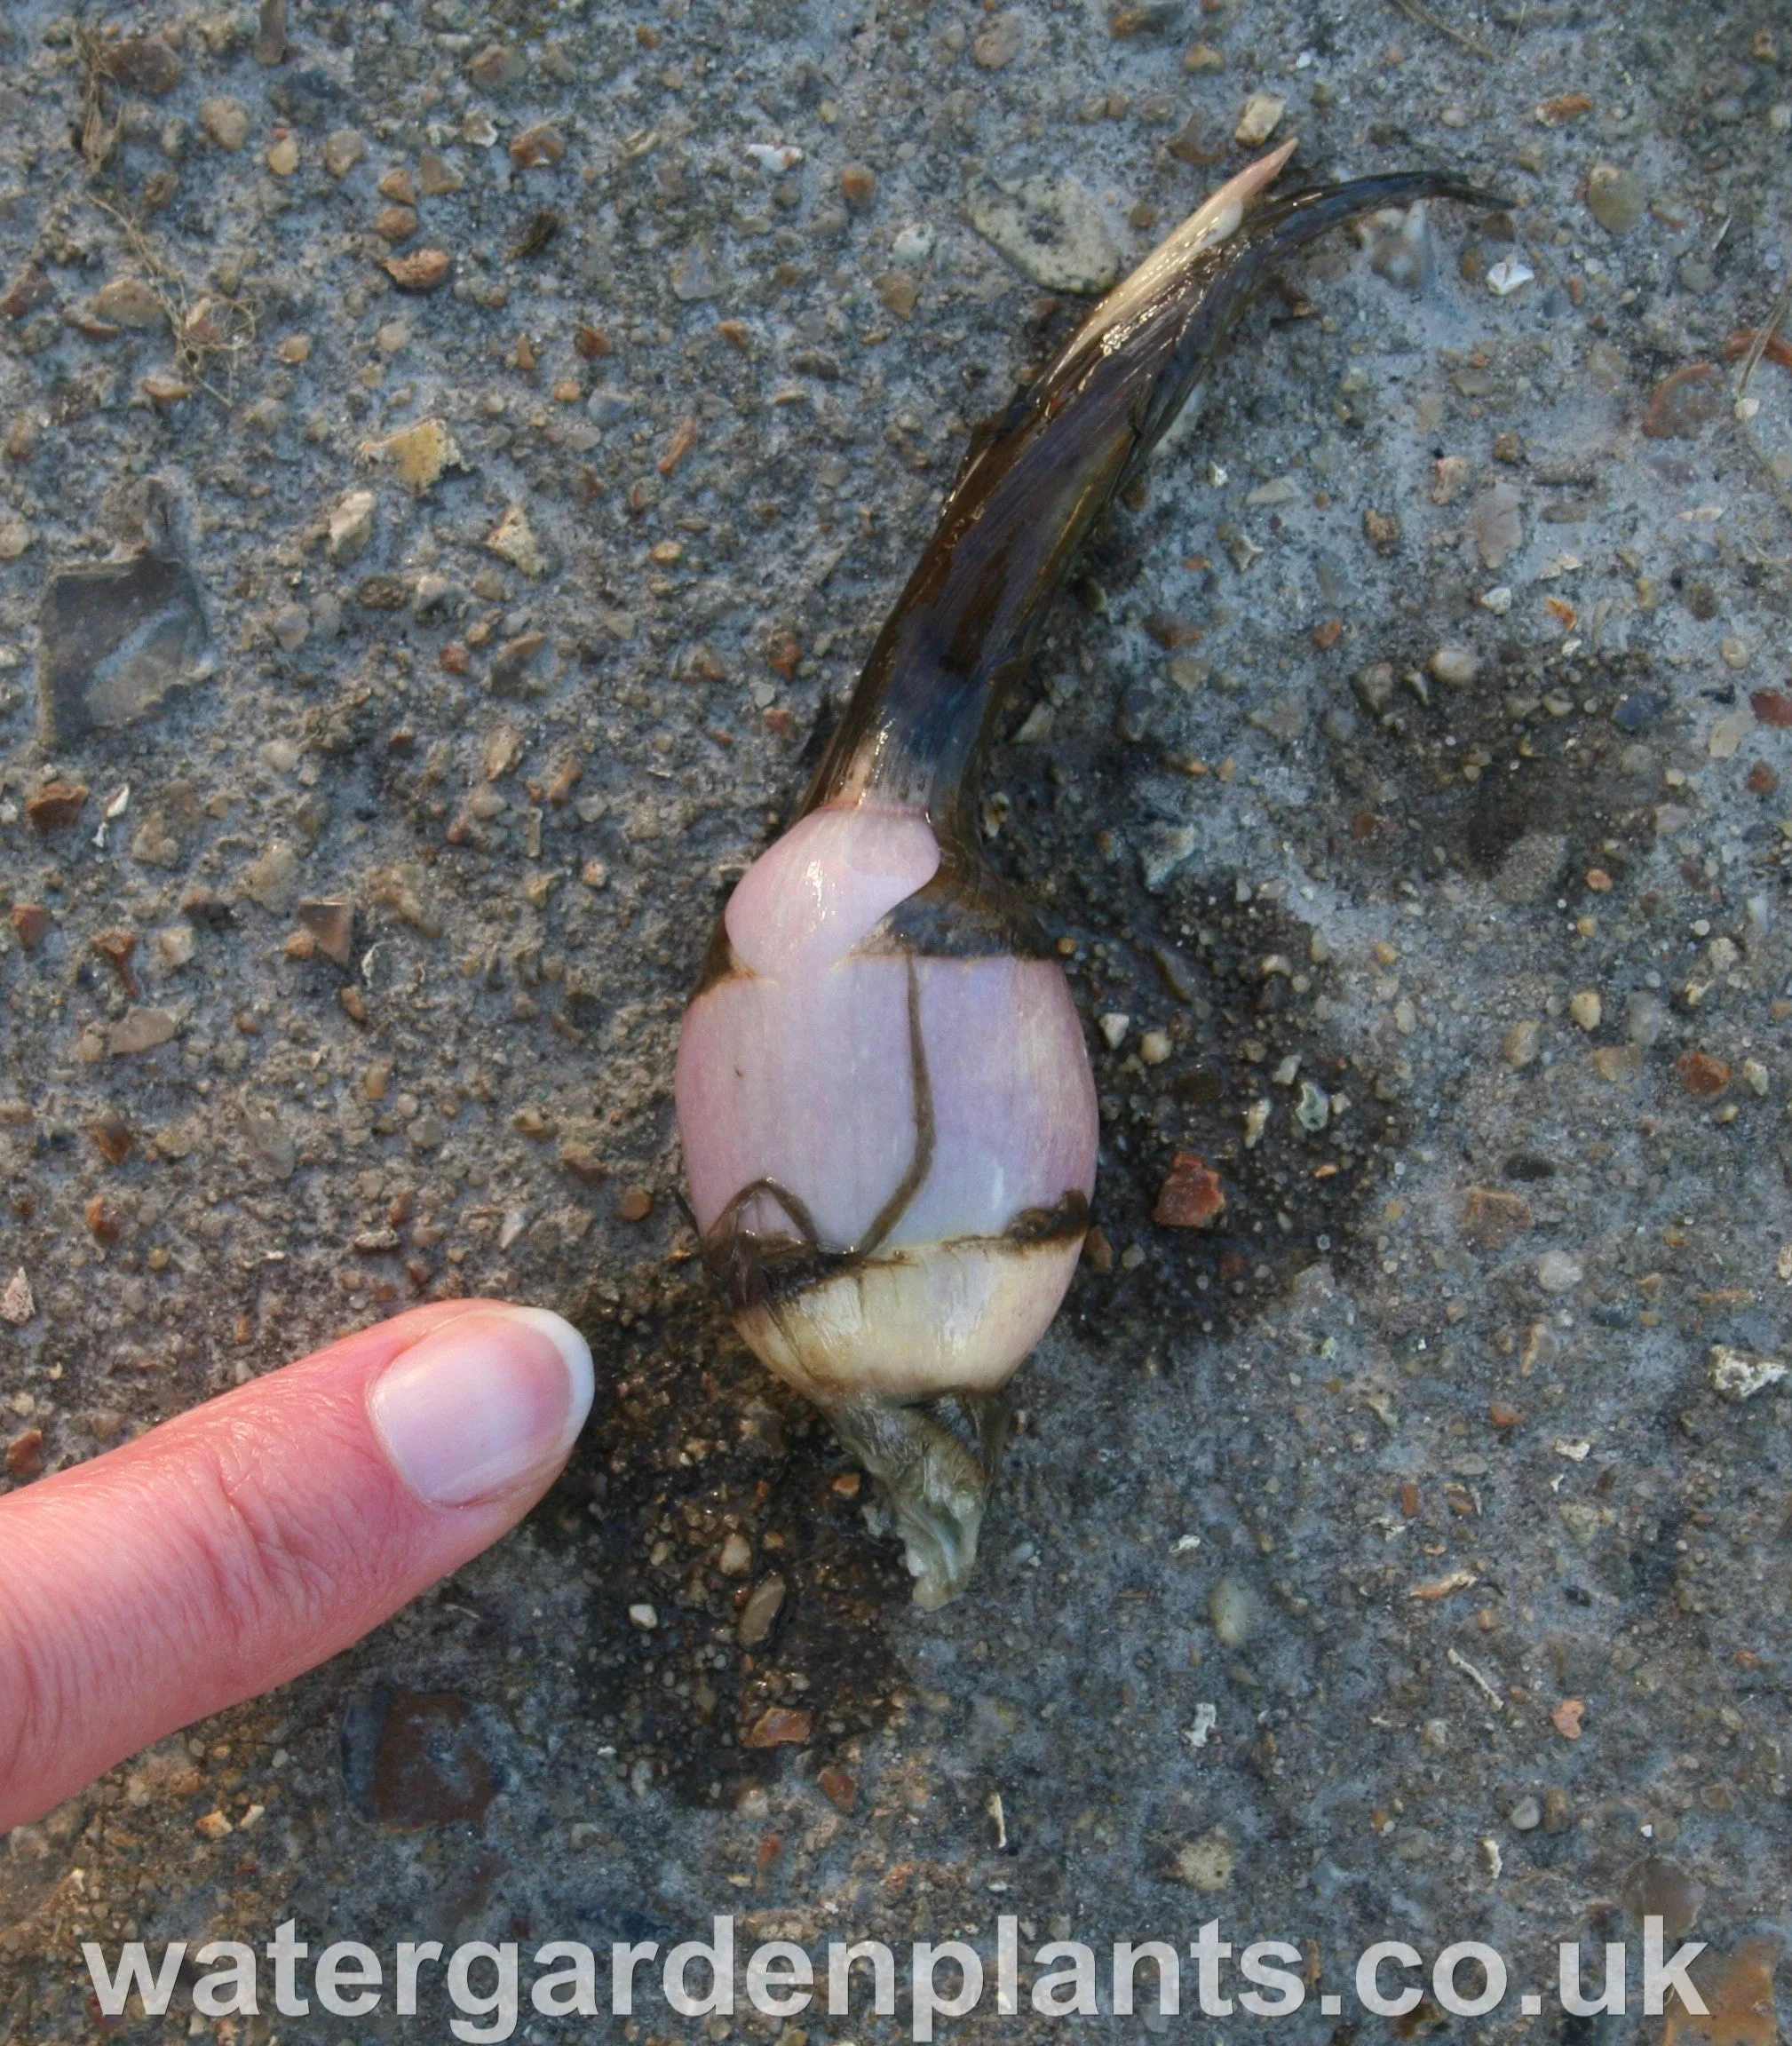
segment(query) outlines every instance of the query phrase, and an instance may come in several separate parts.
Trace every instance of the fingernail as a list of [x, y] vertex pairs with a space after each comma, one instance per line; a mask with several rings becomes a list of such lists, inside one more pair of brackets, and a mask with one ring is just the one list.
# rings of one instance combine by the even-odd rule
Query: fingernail
[[563, 1460], [587, 1416], [594, 1392], [590, 1348], [576, 1328], [545, 1309], [474, 1309], [437, 1329], [399, 1356], [374, 1384], [369, 1397], [369, 1415], [393, 1464], [409, 1489], [430, 1505], [459, 1505], [502, 1494]]

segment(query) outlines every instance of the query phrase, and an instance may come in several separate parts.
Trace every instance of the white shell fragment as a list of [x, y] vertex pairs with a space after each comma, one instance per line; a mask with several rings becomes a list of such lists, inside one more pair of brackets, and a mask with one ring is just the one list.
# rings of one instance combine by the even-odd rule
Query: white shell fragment
[[1535, 274], [1520, 258], [1506, 257], [1490, 267], [1487, 274], [1486, 282], [1490, 291], [1496, 297], [1504, 297], [1513, 294], [1528, 282], [1534, 281]]
[[1712, 1389], [1720, 1396], [1740, 1403], [1787, 1379], [1788, 1366], [1775, 1360], [1750, 1357], [1726, 1345], [1715, 1345], [1709, 1354], [1709, 1375]]
[[914, 267], [923, 264], [932, 252], [934, 243], [933, 232], [925, 226], [911, 224], [900, 230], [892, 244], [891, 260], [899, 266]]
[[746, 146], [746, 155], [761, 169], [773, 175], [781, 175], [805, 161], [804, 149], [793, 145], [756, 143]]

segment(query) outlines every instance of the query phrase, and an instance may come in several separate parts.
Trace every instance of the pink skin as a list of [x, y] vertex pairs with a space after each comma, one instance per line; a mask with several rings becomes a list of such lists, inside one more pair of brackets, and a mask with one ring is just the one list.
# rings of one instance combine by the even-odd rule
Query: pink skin
[[[1096, 1101], [1080, 1026], [1060, 971], [1051, 962], [1001, 956], [959, 959], [855, 953], [852, 947], [937, 868], [939, 850], [921, 814], [869, 808], [812, 813], [749, 870], [726, 912], [730, 941], [749, 972], [712, 985], [688, 1011], [679, 1049], [676, 1098], [698, 1224], [708, 1229], [743, 1186], [769, 1178], [806, 1203], [824, 1248], [856, 1248], [909, 1167], [916, 1144], [908, 1006], [909, 974], [915, 973], [936, 1127], [932, 1168], [885, 1240], [885, 1247], [1002, 1234], [1022, 1210], [1055, 1206], [1068, 1191], [1092, 1191], [1097, 1143]], [[791, 1229], [774, 1200], [762, 1195], [743, 1220], [762, 1233]]]
[[754, 973], [788, 979], [811, 977], [842, 958], [888, 911], [930, 881], [940, 865], [940, 852], [926, 819], [917, 812], [866, 804], [856, 808], [825, 807], [805, 817], [754, 862], [729, 900], [724, 919], [735, 953]]
[[[41, 1815], [114, 1764], [163, 1735], [291, 1678], [346, 1646], [516, 1525], [559, 1473], [590, 1400], [587, 1352], [583, 1398], [569, 1397], [567, 1364], [540, 1316], [516, 1315], [493, 1301], [427, 1305], [359, 1333], [155, 1428], [131, 1444], [20, 1488], [0, 1501], [0, 1832]], [[491, 1416], [501, 1408], [504, 1442], [494, 1441]]]

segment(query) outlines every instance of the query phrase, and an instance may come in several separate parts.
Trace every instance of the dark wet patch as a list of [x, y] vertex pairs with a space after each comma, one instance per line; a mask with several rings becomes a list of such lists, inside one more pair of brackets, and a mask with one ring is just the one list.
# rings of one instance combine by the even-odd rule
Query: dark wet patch
[[[1086, 1259], [1065, 1309], [1088, 1341], [1134, 1344], [1155, 1320], [1171, 1330], [1225, 1331], [1281, 1294], [1294, 1274], [1321, 1258], [1348, 1259], [1362, 1204], [1383, 1186], [1384, 1162], [1405, 1139], [1391, 1076], [1354, 1067], [1314, 1007], [1329, 983], [1329, 967], [1311, 961], [1311, 929], [1277, 896], [1244, 891], [1231, 872], [1177, 875], [1161, 895], [1147, 891], [1132, 860], [1104, 860], [1096, 847], [1061, 851], [1050, 762], [1017, 749], [1003, 759], [1003, 785], [1013, 808], [997, 850], [1024, 893], [1043, 905], [1053, 931], [1078, 940], [1067, 966], [1074, 995], [1088, 1026], [1102, 1109], [1102, 1146], [1093, 1217], [1114, 1246], [1143, 1243], [1148, 1257], [1137, 1270], [1098, 1273]], [[1220, 1175], [1226, 1200], [1217, 1227], [1196, 1231], [1161, 1227], [1152, 1217], [1177, 1153], [1194, 1153]], [[1166, 1029], [1172, 1049], [1162, 1064], [1123, 1072], [1101, 1047], [1096, 1019], [1113, 1010]], [[1137, 756], [1105, 746], [1073, 771], [1112, 785], [1090, 805], [1093, 814], [1121, 813]], [[1304, 1082], [1351, 1098], [1350, 1117], [1308, 1131], [1291, 1113]], [[1270, 1100], [1270, 1114], [1256, 1144], [1244, 1144], [1244, 1112], [1257, 1099]], [[1271, 1076], [1290, 1055], [1299, 1059], [1292, 1084], [1274, 1086]]]
[[[1625, 654], [1568, 664], [1534, 661], [1510, 646], [1469, 690], [1431, 686], [1429, 704], [1404, 693], [1381, 718], [1363, 718], [1353, 735], [1329, 741], [1325, 782], [1338, 793], [1328, 834], [1334, 852], [1367, 873], [1460, 871], [1494, 883], [1509, 901], [1526, 900], [1558, 879], [1570, 903], [1586, 893], [1585, 871], [1598, 866], [1616, 877], [1653, 844], [1661, 778], [1653, 746], [1677, 729], [1667, 693], [1653, 683], [1646, 656]], [[1500, 886], [1509, 861], [1521, 844], [1559, 840], [1553, 871], [1515, 894]], [[1417, 643], [1379, 649], [1396, 672], [1423, 671], [1430, 649]], [[1638, 741], [1644, 725], [1655, 735], [1653, 744]]]
[[[873, 1535], [861, 1511], [871, 1493], [819, 1415], [768, 1374], [739, 1341], [692, 1265], [693, 1276], [643, 1288], [623, 1300], [592, 1296], [578, 1320], [590, 1336], [610, 1402], [585, 1439], [603, 1450], [583, 1454], [533, 1522], [539, 1540], [582, 1543], [591, 1561], [592, 1646], [578, 1666], [584, 1710], [614, 1744], [624, 1769], [694, 1804], [730, 1802], [740, 1788], [824, 1767], [838, 1749], [886, 1724], [902, 1692], [903, 1676], [884, 1630], [909, 1598], [910, 1582], [893, 1539]], [[788, 1587], [768, 1640], [747, 1651], [736, 1638], [740, 1609], [756, 1582], [774, 1571]], [[796, 1751], [743, 1747], [743, 1735], [773, 1706], [810, 1712], [813, 1738]], [[729, 1533], [743, 1535], [753, 1552], [747, 1575], [723, 1575], [718, 1559]], [[657, 1624], [642, 1628], [629, 1609], [652, 1606]]]

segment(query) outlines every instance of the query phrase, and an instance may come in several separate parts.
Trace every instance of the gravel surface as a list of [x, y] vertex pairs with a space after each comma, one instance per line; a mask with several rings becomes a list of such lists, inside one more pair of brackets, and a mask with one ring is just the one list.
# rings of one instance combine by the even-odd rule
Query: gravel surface
[[[0, 2032], [23, 2041], [89, 2035], [80, 1938], [690, 1938], [725, 1909], [803, 1939], [971, 1936], [1190, 1937], [1201, 1920], [1300, 1944], [1329, 1993], [1369, 1938], [1495, 1940], [1520, 1987], [1553, 1981], [1552, 1941], [1625, 1936], [1645, 1900], [1725, 1952], [1788, 1927], [1788, 1382], [1762, 1368], [1791, 1349], [1792, 351], [1739, 361], [1788, 282], [1792, 26], [1773, 4], [1477, 5], [1233, 0], [845, 9], [739, 0], [82, 11], [13, 0], [0, 38], [0, 1485], [28, 1485], [345, 1329], [424, 1297], [509, 1294], [573, 1314], [599, 1357], [599, 1404], [567, 1475], [523, 1531], [323, 1671], [146, 1754], [0, 1848]], [[741, 1348], [704, 1293], [681, 1213], [670, 1088], [678, 1017], [720, 900], [789, 810], [979, 417], [999, 408], [1107, 282], [1250, 154], [1239, 135], [1298, 136], [1316, 177], [1446, 161], [1511, 202], [1332, 238], [1249, 315], [1199, 418], [1088, 551], [989, 765], [990, 854], [1060, 932], [1103, 1101], [1099, 1240], [1021, 1384], [1025, 1420], [968, 1597], [923, 1616], [848, 1459]], [[810, 2042], [893, 2037], [902, 2018], [807, 2020]]]

